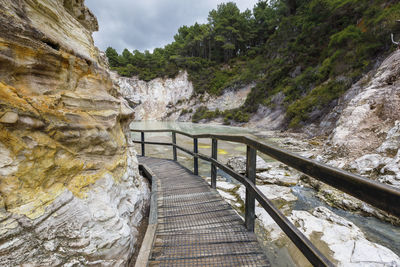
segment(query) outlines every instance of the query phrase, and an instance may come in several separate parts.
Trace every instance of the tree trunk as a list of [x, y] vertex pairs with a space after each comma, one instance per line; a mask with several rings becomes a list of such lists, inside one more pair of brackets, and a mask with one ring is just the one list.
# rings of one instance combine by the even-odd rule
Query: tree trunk
[[296, 13], [297, 5], [296, 0], [286, 0], [286, 4], [288, 8], [289, 15], [294, 15]]

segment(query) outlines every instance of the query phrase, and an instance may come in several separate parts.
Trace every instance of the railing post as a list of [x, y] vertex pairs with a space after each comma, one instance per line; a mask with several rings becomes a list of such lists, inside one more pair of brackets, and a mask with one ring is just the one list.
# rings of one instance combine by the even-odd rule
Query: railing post
[[[196, 156], [194, 156], [194, 175], [198, 175], [198, 157]], [[193, 138], [194, 152], [196, 155], [198, 152], [198, 140], [197, 138]]]
[[174, 132], [172, 132], [172, 136], [173, 152], [173, 160], [176, 161], [177, 161], [177, 155], [176, 140], [176, 133]]
[[[216, 189], [216, 184], [217, 172], [217, 168], [214, 163], [211, 163], [211, 187], [215, 189]], [[212, 138], [212, 153], [211, 157], [216, 160], [217, 160], [217, 139]]]
[[[246, 188], [245, 209], [245, 224], [248, 231], [254, 231], [255, 219], [255, 194]], [[257, 153], [256, 149], [253, 148], [249, 146], [247, 146], [246, 169], [246, 175], [250, 181], [252, 181], [255, 185], [256, 181], [256, 157]]]
[[145, 142], [144, 144], [145, 140], [145, 133], [143, 132], [141, 132], [141, 148], [142, 156], [145, 156]]

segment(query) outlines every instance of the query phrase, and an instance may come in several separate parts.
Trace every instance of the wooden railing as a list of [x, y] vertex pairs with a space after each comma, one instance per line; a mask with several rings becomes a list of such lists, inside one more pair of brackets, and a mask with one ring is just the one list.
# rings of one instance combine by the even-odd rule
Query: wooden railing
[[[180, 131], [168, 129], [162, 130], [130, 130], [133, 132], [141, 132], [141, 141], [133, 140], [133, 142], [141, 144], [142, 156], [145, 156], [145, 144], [157, 145], [172, 146], [173, 154], [173, 160], [177, 161], [177, 149], [193, 156], [194, 174], [198, 175], [198, 158], [202, 159], [211, 163], [211, 187], [216, 189], [217, 168], [221, 169], [246, 187], [245, 212], [245, 225], [249, 231], [254, 231], [255, 215], [255, 199], [263, 207], [280, 227], [311, 263], [315, 266], [334, 266], [272, 203], [257, 187], [255, 182], [256, 176], [256, 160], [257, 152], [263, 153], [301, 172], [351, 195], [380, 209], [400, 218], [400, 190], [342, 170], [328, 166], [310, 159], [305, 158], [285, 150], [269, 145], [261, 143], [254, 139], [245, 136], [231, 135], [201, 134], [194, 135]], [[217, 160], [217, 152], [218, 140], [235, 142], [247, 145], [246, 166], [246, 176], [237, 173], [233, 170]], [[145, 142], [145, 132], [155, 133], [166, 132], [171, 132], [172, 143], [154, 142]], [[208, 138], [212, 140], [212, 145], [211, 158], [198, 152], [198, 139]], [[193, 152], [178, 145], [176, 141], [176, 133], [193, 139]]]

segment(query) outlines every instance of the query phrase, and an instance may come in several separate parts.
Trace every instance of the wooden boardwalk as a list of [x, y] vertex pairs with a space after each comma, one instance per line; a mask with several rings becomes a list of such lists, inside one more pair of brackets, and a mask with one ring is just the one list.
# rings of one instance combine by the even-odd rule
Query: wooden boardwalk
[[246, 230], [244, 222], [228, 203], [223, 200], [216, 190], [210, 188], [206, 181], [200, 177], [195, 175], [175, 161], [163, 159], [144, 157], [139, 157], [139, 162], [147, 166], [154, 174], [153, 183], [157, 183], [156, 200], [157, 211], [156, 215], [157, 219], [154, 228], [154, 237], [149, 251], [148, 266], [270, 266], [254, 234]]

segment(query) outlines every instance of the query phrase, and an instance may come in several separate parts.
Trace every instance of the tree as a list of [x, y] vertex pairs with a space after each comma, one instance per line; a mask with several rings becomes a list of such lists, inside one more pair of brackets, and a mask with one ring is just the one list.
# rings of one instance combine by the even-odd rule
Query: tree
[[250, 40], [251, 18], [251, 12], [247, 10], [242, 14], [234, 2], [229, 2], [218, 5], [217, 9], [210, 12], [208, 18], [212, 33], [213, 31], [214, 49], [214, 60], [227, 62], [231, 58], [237, 55], [240, 50], [246, 50], [248, 44]]
[[297, 3], [296, 0], [285, 0], [285, 2], [287, 6], [289, 15], [294, 15], [296, 12], [297, 7]]
[[126, 65], [132, 63], [133, 59], [132, 61], [133, 56], [131, 52], [127, 49], [126, 48], [123, 50], [122, 57], [122, 62], [120, 62], [124, 65]]
[[260, 1], [254, 6], [253, 11], [254, 18], [253, 23], [254, 38], [253, 43], [256, 46], [264, 44], [267, 39], [274, 33], [278, 26], [280, 21], [279, 22], [280, 16], [279, 11], [277, 7], [277, 3], [265, 0], [266, 1]]
[[108, 47], [106, 50], [106, 55], [108, 59], [109, 63], [109, 64], [111, 67], [115, 67], [119, 66], [118, 61], [118, 54], [116, 50], [111, 47]]

